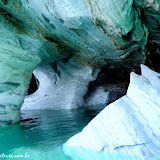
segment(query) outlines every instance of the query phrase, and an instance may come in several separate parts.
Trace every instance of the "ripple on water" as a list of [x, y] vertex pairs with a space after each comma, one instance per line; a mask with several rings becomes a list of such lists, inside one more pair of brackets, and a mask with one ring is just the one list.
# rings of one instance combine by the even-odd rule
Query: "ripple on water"
[[[23, 111], [21, 115], [21, 120], [20, 124], [16, 124], [0, 127], [0, 154], [4, 153], [6, 155], [22, 155], [29, 154], [31, 160], [72, 160], [68, 156], [63, 153], [62, 146], [70, 137], [77, 133], [81, 131], [84, 126], [96, 115], [91, 113], [86, 110], [82, 109], [72, 110], [70, 111], [66, 110], [54, 111], [56, 110], [50, 111]], [[24, 158], [22, 158], [15, 158], [20, 160]], [[1, 158], [4, 159], [10, 159], [8, 158]], [[12, 159], [14, 158], [9, 158]]]

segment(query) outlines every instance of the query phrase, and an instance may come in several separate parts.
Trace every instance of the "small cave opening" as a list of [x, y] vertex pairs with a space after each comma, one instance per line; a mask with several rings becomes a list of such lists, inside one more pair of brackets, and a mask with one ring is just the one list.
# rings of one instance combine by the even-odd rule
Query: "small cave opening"
[[159, 63], [160, 57], [160, 44], [156, 43], [154, 43], [148, 42], [147, 45], [147, 49], [146, 60], [145, 64], [150, 68], [155, 71], [160, 73], [160, 67]]
[[38, 90], [39, 85], [39, 81], [38, 80], [34, 75], [32, 72], [32, 77], [28, 88], [27, 95], [30, 95], [34, 93]]

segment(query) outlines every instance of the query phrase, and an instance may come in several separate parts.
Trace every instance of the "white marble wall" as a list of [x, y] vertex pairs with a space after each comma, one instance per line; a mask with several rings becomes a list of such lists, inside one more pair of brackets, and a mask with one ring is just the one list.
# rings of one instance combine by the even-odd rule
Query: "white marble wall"
[[[151, 70], [147, 67], [141, 64], [142, 74], [144, 76], [140, 76], [134, 73], [131, 73], [130, 84], [126, 95], [109, 105], [101, 112], [79, 133], [71, 138], [66, 142], [66, 146], [71, 147], [78, 147], [87, 149], [107, 154], [122, 154], [131, 156], [130, 159], [137, 157], [143, 159], [151, 159], [160, 156], [160, 124], [159, 126], [160, 118], [160, 95], [159, 90], [157, 90], [160, 85], [160, 79], [158, 78], [159, 74]], [[71, 152], [67, 152], [68, 155], [73, 156]]]

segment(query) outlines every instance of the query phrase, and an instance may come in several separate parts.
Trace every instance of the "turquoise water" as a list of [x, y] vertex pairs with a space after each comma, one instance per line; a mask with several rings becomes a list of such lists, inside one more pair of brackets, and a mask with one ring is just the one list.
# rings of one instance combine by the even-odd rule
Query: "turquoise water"
[[20, 124], [16, 124], [0, 127], [0, 156], [5, 156], [2, 154], [13, 156], [21, 156], [17, 158], [9, 157], [11, 158], [0, 158], [1, 159], [14, 159], [45, 160], [71, 160], [71, 158], [64, 154], [62, 149], [62, 145], [72, 136], [77, 133], [81, 131], [84, 126], [95, 116], [96, 112], [80, 109], [76, 110], [68, 111], [61, 110], [63, 111], [28, 111], [22, 112], [21, 120]]
[[[91, 110], [77, 109], [79, 110], [65, 111], [67, 110], [55, 111], [27, 111], [23, 112], [21, 116], [21, 120], [20, 124], [16, 124], [0, 127], [0, 160], [24, 160], [22, 159], [29, 160], [145, 160], [138, 157], [132, 157], [128, 155], [118, 154], [105, 154], [102, 152], [95, 152], [90, 150], [86, 150], [82, 148], [69, 147], [64, 144], [70, 137], [81, 131], [84, 126], [93, 118], [99, 113], [95, 110]], [[160, 160], [160, 158], [152, 159], [153, 160]], [[11, 157], [5, 157], [9, 155]]]

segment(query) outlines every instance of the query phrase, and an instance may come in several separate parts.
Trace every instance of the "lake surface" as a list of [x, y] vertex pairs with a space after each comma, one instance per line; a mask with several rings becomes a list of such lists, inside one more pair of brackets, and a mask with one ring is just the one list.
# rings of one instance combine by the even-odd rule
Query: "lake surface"
[[[87, 110], [81, 109], [76, 110], [68, 111], [65, 110], [57, 111], [28, 111], [22, 112], [20, 124], [16, 124], [5, 126], [0, 127], [0, 155], [2, 156], [0, 159], [17, 159], [44, 160], [71, 160], [71, 158], [64, 154], [62, 146], [70, 137], [77, 133], [81, 131], [82, 129], [97, 113], [96, 111]], [[7, 155], [12, 156], [21, 156], [18, 158], [4, 158], [3, 152], [7, 157]]]
[[[105, 154], [101, 152], [95, 152], [90, 150], [86, 150], [82, 148], [70, 147], [64, 145], [67, 140], [74, 135], [82, 130], [89, 122], [92, 119], [100, 112], [97, 110], [78, 109], [76, 110], [71, 110], [49, 111], [28, 111], [22, 112], [21, 117], [21, 122], [18, 124], [14, 124], [0, 127], [0, 160], [24, 160], [22, 159], [29, 160], [145, 160], [138, 157], [133, 157], [128, 155], [118, 154]], [[154, 160], [160, 160], [160, 158], [155, 158]], [[16, 158], [13, 156], [17, 156]], [[13, 157], [6, 157], [11, 156]]]

